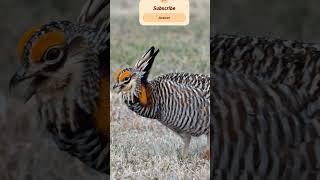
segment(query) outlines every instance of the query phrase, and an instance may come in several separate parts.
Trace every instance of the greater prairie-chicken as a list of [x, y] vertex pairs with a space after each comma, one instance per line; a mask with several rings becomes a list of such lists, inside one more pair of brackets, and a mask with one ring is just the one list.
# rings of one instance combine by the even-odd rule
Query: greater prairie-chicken
[[282, 40], [273, 38], [215, 34], [211, 39], [211, 69], [213, 89], [212, 94], [212, 129], [214, 133], [211, 143], [213, 147], [212, 152], [213, 170], [211, 174], [214, 179], [318, 179], [320, 175], [319, 163], [320, 151], [320, 97], [320, 45], [295, 41]]
[[210, 94], [209, 90], [210, 86], [209, 81], [209, 76], [205, 75], [185, 73], [172, 73], [159, 76], [150, 81], [148, 78], [149, 73], [155, 58], [159, 51], [151, 47], [138, 61], [133, 67], [121, 69], [121, 67], [115, 74], [115, 83], [113, 88], [116, 92], [121, 93], [125, 103], [129, 108], [131, 110], [144, 117], [156, 119], [179, 135], [183, 139], [185, 146], [184, 144], [183, 154], [186, 155], [190, 141], [192, 136], [199, 136], [204, 134], [208, 135], [208, 143], [209, 141], [209, 124]]
[[[90, 0], [84, 7], [78, 19], [78, 22], [62, 21], [53, 21], [35, 27], [26, 32], [20, 41], [17, 49], [21, 64], [17, 71], [10, 81], [10, 88], [23, 88], [24, 94], [24, 100], [28, 101], [33, 95], [36, 99], [40, 120], [44, 121], [55, 142], [60, 149], [67, 152], [76, 157], [92, 168], [104, 173], [109, 173], [109, 86], [109, 70], [108, 66], [109, 54], [109, 22], [108, 9], [109, 1]], [[17, 85], [21, 84], [27, 85], [27, 87]]]

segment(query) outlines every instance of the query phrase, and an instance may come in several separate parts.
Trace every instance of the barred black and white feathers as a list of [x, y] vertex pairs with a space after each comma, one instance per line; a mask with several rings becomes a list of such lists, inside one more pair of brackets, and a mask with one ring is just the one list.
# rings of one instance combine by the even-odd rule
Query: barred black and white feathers
[[210, 104], [209, 100], [210, 96], [209, 87], [209, 77], [205, 75], [194, 74], [184, 73], [173, 73], [160, 76], [151, 81], [149, 85], [154, 95], [155, 106], [160, 107], [159, 112], [160, 122], [161, 122], [168, 127], [178, 133], [182, 133], [189, 134], [193, 136], [198, 136], [209, 133], [209, 114]]
[[130, 68], [120, 69], [116, 72], [114, 89], [118, 92], [120, 92], [128, 107], [133, 111], [142, 116], [159, 120], [163, 124], [181, 136], [185, 144], [184, 153], [187, 151], [190, 141], [191, 136], [199, 136], [205, 134], [209, 135], [210, 93], [210, 83], [209, 76], [205, 75], [185, 73], [173, 73], [162, 75], [151, 80], [147, 79], [154, 60], [159, 50], [155, 51], [154, 47], [151, 47], [136, 64], [134, 67]]
[[271, 38], [228, 35], [223, 35], [217, 34], [211, 38], [211, 56], [213, 59], [213, 65], [215, 68], [219, 68], [230, 71], [230, 72], [244, 74], [250, 76], [255, 76], [261, 79], [277, 84], [286, 84], [301, 90], [306, 90], [311, 95], [317, 97], [320, 93], [319, 89], [320, 71], [320, 65], [319, 61], [320, 55], [320, 44], [302, 43], [303, 42], [284, 40]]
[[211, 64], [213, 89], [212, 94], [212, 126], [213, 130], [212, 143], [212, 152], [213, 168], [212, 175], [214, 179], [317, 179], [320, 175], [318, 162], [320, 155], [320, 135], [319, 123], [320, 117], [319, 82], [319, 45], [262, 37], [254, 37], [216, 34], [211, 40]]
[[272, 179], [312, 179], [318, 176], [320, 172], [316, 163], [320, 154], [319, 148], [320, 146], [318, 126], [320, 120], [310, 118], [306, 110], [306, 101], [307, 95], [299, 92], [299, 91], [284, 84], [274, 85], [276, 84], [268, 83], [253, 77], [247, 77], [243, 75], [223, 72], [217, 70], [215, 76], [214, 107], [213, 123], [212, 150], [213, 171], [212, 174], [215, 179], [236, 178], [253, 179], [257, 178]]
[[134, 68], [144, 74], [142, 76], [142, 81], [146, 81], [152, 66], [155, 59], [159, 51], [159, 49], [155, 51], [155, 48], [153, 47], [151, 47], [137, 62], [134, 66]]

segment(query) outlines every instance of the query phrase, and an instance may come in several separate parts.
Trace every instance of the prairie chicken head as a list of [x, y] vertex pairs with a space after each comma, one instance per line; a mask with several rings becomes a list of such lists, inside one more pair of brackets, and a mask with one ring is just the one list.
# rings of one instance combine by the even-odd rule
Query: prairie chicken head
[[[35, 27], [26, 32], [19, 42], [17, 50], [20, 61], [20, 65], [17, 71], [11, 79], [9, 85], [11, 90], [14, 88], [23, 90], [24, 101], [26, 102], [35, 95], [40, 119], [44, 121], [54, 140], [60, 149], [68, 152], [72, 155], [77, 157], [89, 166], [102, 172], [108, 172], [109, 164], [107, 160], [108, 146], [107, 148], [108, 120], [108, 100], [107, 92], [109, 88], [107, 68], [108, 54], [107, 48], [109, 39], [107, 31], [108, 24], [99, 28], [66, 21], [53, 21], [53, 22]], [[20, 89], [20, 84], [24, 84]]]
[[[18, 56], [20, 60], [20, 65], [17, 71], [10, 81], [10, 90], [19, 83], [28, 81], [27, 86], [24, 91], [24, 100], [27, 101], [34, 95], [45, 94], [53, 95], [60, 90], [65, 90], [71, 83], [79, 83], [80, 79], [73, 74], [78, 74], [85, 73], [85, 68], [98, 68], [99, 64], [98, 58], [99, 52], [106, 48], [106, 43], [101, 40], [107, 38], [101, 38], [99, 41], [99, 34], [95, 33], [96, 29], [86, 26], [72, 23], [68, 21], [55, 21], [32, 28], [24, 34], [19, 43], [17, 49]], [[91, 66], [85, 66], [89, 61]]]
[[116, 71], [114, 75], [115, 83], [113, 86], [113, 91], [114, 89], [117, 93], [121, 93], [124, 99], [128, 101], [133, 101], [134, 98], [136, 98], [140, 97], [140, 93], [142, 93], [143, 89], [141, 89], [141, 84], [146, 84], [149, 73], [155, 58], [159, 51], [159, 49], [155, 51], [155, 47], [151, 47], [138, 61], [133, 67], [126, 68], [122, 69], [121, 67]]

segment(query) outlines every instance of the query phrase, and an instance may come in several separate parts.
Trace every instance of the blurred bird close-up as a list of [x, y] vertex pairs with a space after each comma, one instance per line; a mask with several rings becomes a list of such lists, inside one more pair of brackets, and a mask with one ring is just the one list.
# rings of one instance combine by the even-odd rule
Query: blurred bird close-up
[[211, 37], [211, 66], [213, 89], [213, 105], [212, 128], [215, 133], [211, 138], [213, 167], [212, 176], [216, 179], [223, 179], [230, 177], [274, 179], [319, 179], [320, 138], [319, 91], [320, 74], [319, 69], [320, 44], [304, 43], [299, 41], [276, 39], [278, 38], [219, 34], [218, 33]]
[[64, 20], [56, 20], [35, 26], [26, 32], [22, 37], [17, 47], [17, 51], [20, 62], [18, 69], [10, 81], [10, 90], [11, 94], [18, 89], [23, 92], [23, 101], [27, 103], [31, 98], [35, 98], [39, 121], [43, 121], [52, 138], [60, 150], [65, 151], [77, 158], [88, 166], [102, 173], [109, 174], [109, 80], [109, 0], [88, 0], [85, 4], [80, 14], [75, 22]]

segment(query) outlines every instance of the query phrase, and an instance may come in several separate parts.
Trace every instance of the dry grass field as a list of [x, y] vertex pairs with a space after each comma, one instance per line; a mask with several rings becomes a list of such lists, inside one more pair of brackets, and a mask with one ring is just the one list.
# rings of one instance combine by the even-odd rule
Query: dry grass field
[[[181, 158], [181, 152], [183, 145], [183, 141], [179, 137], [156, 120], [148, 119], [139, 116], [129, 110], [123, 103], [119, 95], [111, 92], [111, 179], [209, 179], [209, 161], [205, 160], [201, 158], [201, 153], [206, 144], [206, 137], [192, 138], [189, 156], [185, 158]], [[209, 74], [209, 1], [205, 0], [190, 1], [191, 10], [190, 15], [190, 25], [178, 27], [140, 26], [138, 19], [138, 5], [137, 1], [111, 0], [111, 68], [113, 72], [122, 64], [128, 66], [133, 64], [150, 46], [154, 46], [160, 50], [150, 74], [150, 78], [163, 74], [171, 72], [183, 72], [202, 73]]]

